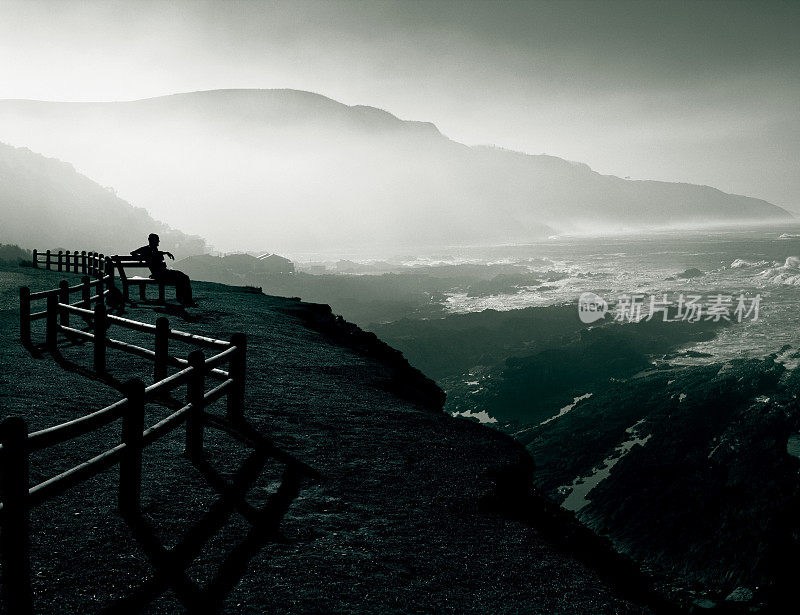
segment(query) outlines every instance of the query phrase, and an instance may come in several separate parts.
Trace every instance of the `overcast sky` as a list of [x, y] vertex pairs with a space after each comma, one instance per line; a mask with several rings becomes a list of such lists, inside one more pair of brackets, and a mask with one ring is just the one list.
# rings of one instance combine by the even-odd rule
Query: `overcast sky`
[[800, 2], [435, 2], [154, 2], [0, 1], [0, 98], [55, 100], [128, 100], [178, 92], [222, 88], [296, 88], [317, 92], [343, 102], [381, 107], [404, 119], [432, 121], [449, 137], [468, 144], [488, 143], [532, 153], [547, 153], [587, 163], [600, 173], [706, 184], [800, 209]]

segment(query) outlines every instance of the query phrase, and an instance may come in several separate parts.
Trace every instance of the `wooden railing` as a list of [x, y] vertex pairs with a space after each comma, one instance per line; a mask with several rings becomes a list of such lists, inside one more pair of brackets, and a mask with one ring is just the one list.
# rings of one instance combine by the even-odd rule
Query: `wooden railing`
[[97, 277], [113, 272], [108, 264], [110, 259], [96, 252], [78, 251], [62, 251], [52, 252], [48, 250], [42, 253], [34, 248], [32, 256], [32, 264], [34, 268], [43, 268], [60, 272], [69, 272]]
[[[113, 274], [107, 274], [92, 280], [87, 276], [83, 276], [80, 284], [70, 286], [66, 280], [62, 280], [57, 289], [32, 293], [28, 287], [20, 287], [20, 341], [26, 345], [31, 345], [31, 323], [37, 320], [47, 319], [47, 344], [52, 346], [58, 331], [56, 326], [59, 319], [59, 311], [57, 307], [59, 303], [72, 306], [77, 304], [85, 309], [90, 309], [92, 305], [105, 307], [103, 299], [110, 291], [113, 284]], [[38, 311], [32, 311], [32, 303], [42, 300], [46, 301], [46, 309]], [[60, 320], [62, 324], [69, 325], [69, 312], [65, 310], [61, 314]], [[81, 298], [78, 302], [70, 303], [72, 293], [80, 293]]]
[[[77, 253], [59, 260], [62, 267], [71, 260], [92, 268], [100, 277], [92, 282], [86, 276], [81, 284], [70, 287], [66, 281], [61, 282], [58, 289], [35, 293], [24, 287], [20, 292], [21, 336], [23, 343], [31, 344], [30, 322], [40, 318], [46, 318], [45, 346], [55, 350], [60, 336], [88, 341], [93, 344], [93, 364], [98, 375], [106, 372], [106, 348], [112, 348], [153, 361], [153, 384], [147, 386], [139, 379], [128, 380], [122, 387], [123, 398], [108, 406], [62, 424], [29, 433], [26, 421], [20, 417], [11, 417], [0, 423], [0, 561], [3, 570], [2, 585], [10, 613], [33, 613], [29, 555], [29, 509], [114, 466], [119, 465], [118, 503], [121, 514], [128, 519], [137, 514], [140, 506], [143, 451], [147, 446], [185, 423], [186, 427], [185, 455], [194, 463], [202, 459], [204, 427], [218, 425], [219, 421], [206, 413], [206, 407], [227, 395], [226, 420], [234, 422], [242, 421], [246, 364], [246, 336], [238, 332], [226, 341], [170, 329], [167, 318], [158, 318], [154, 325], [108, 314], [103, 299], [113, 278], [88, 255], [86, 261]], [[74, 440], [118, 420], [122, 421], [122, 440], [110, 449], [34, 486], [29, 486], [29, 453]], [[186, 385], [186, 404], [146, 429], [144, 423], [145, 406], [154, 400], [163, 399], [176, 389]], [[108, 337], [108, 330], [113, 325], [151, 335], [154, 339], [153, 348], [145, 348]], [[208, 358], [201, 349], [191, 351], [186, 359], [169, 354], [169, 345], [172, 340], [212, 350]], [[30, 313], [31, 301], [47, 299], [46, 311]], [[89, 331], [71, 326], [70, 317], [81, 318]], [[70, 304], [70, 295], [80, 293], [81, 299]], [[207, 379], [218, 381], [208, 391]], [[170, 365], [179, 370], [169, 375]]]

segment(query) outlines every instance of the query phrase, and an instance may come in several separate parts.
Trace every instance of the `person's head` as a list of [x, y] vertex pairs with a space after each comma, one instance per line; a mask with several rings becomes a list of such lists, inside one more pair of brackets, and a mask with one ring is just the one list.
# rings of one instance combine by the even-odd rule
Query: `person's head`
[[148, 236], [148, 241], [150, 246], [155, 247], [156, 247], [160, 244], [160, 239], [158, 235], [154, 233], [153, 233]]

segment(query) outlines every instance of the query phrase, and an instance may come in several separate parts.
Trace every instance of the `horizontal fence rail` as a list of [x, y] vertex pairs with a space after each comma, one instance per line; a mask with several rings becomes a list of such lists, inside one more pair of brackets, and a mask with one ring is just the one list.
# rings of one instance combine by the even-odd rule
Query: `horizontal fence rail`
[[[171, 329], [166, 318], [158, 318], [155, 325], [107, 314], [104, 298], [113, 280], [113, 268], [103, 256], [85, 252], [38, 253], [34, 250], [34, 266], [79, 273], [87, 272], [80, 284], [70, 286], [63, 280], [57, 289], [33, 293], [26, 287], [20, 289], [21, 342], [31, 345], [30, 322], [42, 318], [46, 321], [45, 345], [54, 350], [60, 337], [81, 339], [93, 344], [93, 367], [98, 374], [105, 374], [107, 348], [142, 357], [153, 362], [153, 383], [147, 386], [139, 379], [128, 380], [122, 387], [123, 398], [107, 406], [61, 424], [30, 433], [22, 417], [9, 417], [0, 424], [0, 562], [3, 568], [2, 588], [10, 613], [33, 614], [33, 597], [30, 580], [29, 541], [29, 513], [33, 507], [115, 466], [119, 466], [118, 501], [120, 513], [127, 519], [139, 512], [140, 505], [143, 451], [145, 447], [184, 424], [186, 433], [185, 455], [194, 463], [202, 460], [204, 426], [218, 423], [205, 411], [209, 405], [227, 396], [226, 421], [242, 421], [246, 370], [246, 335], [237, 332], [227, 341]], [[35, 485], [29, 485], [29, 455], [92, 433], [119, 420], [123, 423], [121, 441], [105, 451]], [[149, 427], [143, 423], [147, 403], [167, 397], [180, 387], [186, 387], [186, 404]], [[153, 336], [153, 348], [146, 348], [107, 337], [112, 325]], [[170, 341], [177, 341], [196, 347], [186, 359], [170, 354]], [[46, 310], [31, 313], [31, 302], [45, 299]], [[71, 316], [86, 326], [86, 330], [71, 325]], [[218, 381], [207, 390], [207, 379]], [[71, 303], [72, 294], [80, 294], [80, 299]], [[208, 358], [201, 348], [212, 349]], [[170, 375], [169, 367], [179, 369]]]
[[[82, 274], [81, 283], [71, 286], [65, 281], [61, 281], [59, 288], [46, 291], [33, 292], [27, 287], [20, 287], [20, 341], [26, 345], [31, 345], [31, 323], [47, 317], [49, 309], [32, 312], [31, 307], [34, 302], [42, 300], [49, 302], [53, 296], [61, 303], [78, 306], [89, 309], [110, 293], [114, 283], [114, 268], [112, 259], [96, 252], [60, 251], [53, 253], [49, 250], [44, 253], [33, 250], [32, 263], [34, 268], [41, 268], [63, 272]], [[71, 304], [72, 294], [80, 294], [80, 299]], [[62, 324], [68, 324], [68, 316], [61, 316]]]
[[99, 277], [105, 274], [107, 261], [105, 255], [96, 252], [60, 250], [56, 251], [47, 250], [43, 253], [33, 249], [32, 264], [34, 268], [43, 268], [49, 270], [87, 275]]

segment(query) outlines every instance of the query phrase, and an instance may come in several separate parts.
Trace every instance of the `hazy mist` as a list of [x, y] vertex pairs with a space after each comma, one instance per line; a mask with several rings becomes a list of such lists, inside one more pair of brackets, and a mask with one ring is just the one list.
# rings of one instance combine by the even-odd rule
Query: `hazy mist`
[[110, 254], [129, 251], [144, 243], [148, 233], [156, 232], [178, 257], [201, 253], [208, 248], [200, 237], [190, 237], [155, 220], [142, 207], [134, 207], [120, 199], [110, 190], [77, 173], [71, 165], [55, 159], [47, 158], [23, 148], [16, 148], [0, 143], [0, 244], [9, 244], [44, 250], [87, 250]]
[[783, 206], [798, 208], [800, 129], [797, 100], [800, 95], [800, 2], [570, 2], [278, 2], [2, 2], [0, 25], [0, 97], [52, 100], [126, 100], [179, 92], [230, 87], [303, 89], [318, 92], [346, 103], [382, 107], [402, 118], [433, 121], [447, 136], [468, 144], [486, 143], [585, 162], [600, 172], [637, 178], [710, 184], [725, 191], [763, 198]]
[[[2, 476], [0, 611], [11, 613], [436, 612], [545, 613], [782, 612], [797, 599], [795, 566], [800, 559], [800, 326], [800, 1], [508, 0], [248, 0], [0, 0], [0, 323], [0, 410], [19, 416], [0, 425], [0, 473], [18, 465], [17, 478]], [[126, 255], [156, 232], [161, 244], [98, 285], [96, 298], [43, 291], [78, 272], [63, 269], [60, 249]], [[112, 463], [122, 463], [121, 474], [68, 492], [29, 515], [29, 509]], [[178, 433], [136, 462], [143, 444], [186, 421], [189, 452]], [[56, 266], [35, 268], [32, 249], [56, 251]], [[212, 378], [211, 364], [229, 369], [224, 385]], [[122, 436], [106, 422], [117, 416], [124, 409]], [[209, 353], [204, 366], [195, 362], [197, 344]], [[102, 400], [128, 398], [95, 413]]]
[[661, 228], [692, 224], [775, 221], [788, 219], [786, 212], [764, 201], [732, 195], [704, 187], [668, 183], [633, 181], [596, 174], [588, 166], [549, 156], [532, 156], [495, 148], [471, 148], [446, 138], [431, 123], [405, 122], [378, 108], [345, 105], [313, 93], [290, 90], [222, 90], [175, 95], [126, 103], [51, 103], [0, 100], [0, 132], [12, 143], [73, 163], [77, 170], [105, 186], [113, 187], [122, 199], [146, 208], [154, 217], [188, 233], [201, 235], [221, 250], [280, 251], [284, 253], [365, 250], [373, 253], [450, 245], [525, 243], [557, 234]]

